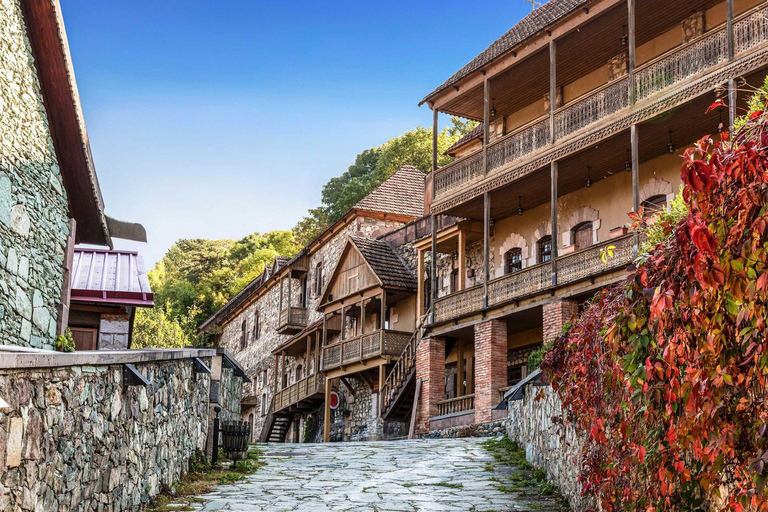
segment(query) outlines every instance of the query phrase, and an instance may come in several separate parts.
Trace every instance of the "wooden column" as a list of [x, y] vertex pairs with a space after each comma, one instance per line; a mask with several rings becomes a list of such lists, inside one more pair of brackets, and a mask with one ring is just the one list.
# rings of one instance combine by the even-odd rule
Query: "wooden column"
[[[289, 276], [286, 280], [287, 282], [287, 307], [290, 311], [291, 305], [292, 285], [290, 275]], [[291, 323], [290, 320], [290, 313], [289, 315], [288, 322], [286, 323]]]
[[[364, 335], [365, 331], [365, 299], [362, 299], [360, 303], [360, 336]], [[362, 342], [361, 345], [362, 347]]]
[[466, 365], [467, 373], [467, 383], [465, 391], [469, 394], [474, 393], [474, 365], [470, 357], [469, 364]]
[[551, 162], [551, 252], [551, 272], [552, 286], [557, 286], [557, 260], [559, 244], [558, 241], [558, 180], [558, 161]]
[[325, 392], [324, 415], [324, 423], [323, 442], [330, 442], [330, 431], [331, 413], [330, 404], [331, 382], [330, 378], [326, 378], [325, 383]]
[[630, 105], [634, 105], [636, 101], [636, 96], [634, 84], [634, 76], [636, 65], [636, 11], [635, 6], [636, 0], [627, 0], [628, 14], [628, 66], [629, 88], [629, 97]]
[[425, 268], [424, 267], [424, 259], [425, 251], [420, 249], [419, 248], [417, 255], [417, 304], [418, 318], [422, 318], [425, 313], [424, 306], [425, 302], [424, 277]]
[[283, 279], [282, 277], [279, 281], [279, 313], [281, 313], [283, 309]]
[[279, 381], [279, 355], [275, 353], [275, 363], [274, 380], [275, 384], [274, 387], [274, 393], [277, 393], [278, 389]]
[[382, 392], [386, 378], [386, 365], [382, 363], [379, 367], [378, 390], [378, 416], [380, 419], [383, 413], [384, 398]]
[[309, 376], [309, 364], [311, 357], [311, 338], [308, 334], [306, 341], [306, 354], [304, 362], [304, 368], [305, 366], [304, 374], [305, 378]]
[[467, 393], [464, 384], [464, 372], [465, 368], [464, 359], [464, 343], [462, 339], [457, 342], [457, 397], [463, 396]]
[[466, 270], [466, 236], [463, 230], [459, 230], [458, 235], [458, 273], [459, 271], [458, 286], [459, 290], [465, 290]]
[[488, 307], [488, 291], [489, 269], [490, 249], [489, 245], [490, 231], [490, 196], [488, 192], [485, 192], [483, 196], [484, 206], [484, 231], [483, 262], [483, 308]]
[[432, 192], [432, 196], [433, 202], [435, 197], [435, 190], [434, 174], [437, 170], [438, 146], [438, 116], [439, 112], [436, 108], [433, 111], [433, 118], [432, 141], [433, 145], [432, 150], [432, 166], [431, 170], [433, 174]]
[[488, 174], [489, 167], [488, 162], [488, 149], [490, 134], [490, 129], [489, 125], [490, 121], [490, 82], [487, 77], [484, 80], [484, 93], [483, 126], [483, 132], [484, 136], [483, 141], [483, 171], [484, 175]]
[[[734, 26], [734, 11], [733, 0], [726, 0], [727, 22], [727, 48], [729, 61], [733, 60], [735, 53]], [[736, 106], [737, 98], [736, 83], [735, 79], [730, 79], [728, 82], [728, 94], [729, 116], [729, 126], [732, 134], [733, 130], [733, 126], [736, 118]]]
[[436, 218], [433, 213], [430, 218], [431, 226], [431, 249], [430, 272], [430, 323], [434, 323], [435, 313], [435, 302], [437, 295], [437, 270], [436, 266], [437, 254], [437, 225]]
[[639, 126], [635, 124], [631, 126], [630, 134], [631, 138], [632, 189], [633, 199], [633, 211], [638, 212], [640, 207], [639, 192], [639, 142]]
[[386, 290], [382, 289], [381, 299], [380, 322], [380, 330], [384, 331], [386, 327]]
[[[287, 388], [288, 380], [286, 377], [287, 374], [286, 369], [286, 355], [284, 350], [281, 354], [281, 369], [282, 367], [281, 376], [281, 388]], [[283, 381], [287, 385], [283, 386]]]
[[[320, 373], [320, 334], [316, 332], [315, 335], [315, 374]], [[324, 324], [325, 326], [325, 319]]]
[[340, 336], [340, 341], [344, 341], [346, 338], [346, 307], [342, 305], [341, 311], [341, 315]]
[[557, 88], [556, 65], [556, 43], [555, 39], [551, 39], [549, 44], [550, 58], [550, 119], [549, 126], [550, 124], [550, 143], [554, 143], [556, 139], [555, 130], [555, 111], [557, 108]]

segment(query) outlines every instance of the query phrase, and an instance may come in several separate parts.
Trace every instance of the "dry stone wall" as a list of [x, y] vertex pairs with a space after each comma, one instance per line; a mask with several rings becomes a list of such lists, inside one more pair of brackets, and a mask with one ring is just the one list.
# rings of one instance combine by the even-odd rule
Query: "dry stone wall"
[[152, 384], [148, 387], [123, 385], [123, 365], [66, 367], [23, 370], [0, 370], [0, 394], [11, 406], [0, 412], [0, 463], [4, 465], [0, 477], [0, 510], [105, 510], [116, 511], [135, 510], [165, 487], [172, 485], [188, 468], [190, 457], [204, 449], [208, 428], [210, 375], [194, 373], [193, 359], [135, 364], [140, 371]]
[[69, 228], [67, 199], [53, 144], [32, 54], [18, 0], [0, 0], [0, 344], [53, 349], [58, 315], [57, 307], [61, 293], [64, 255]]

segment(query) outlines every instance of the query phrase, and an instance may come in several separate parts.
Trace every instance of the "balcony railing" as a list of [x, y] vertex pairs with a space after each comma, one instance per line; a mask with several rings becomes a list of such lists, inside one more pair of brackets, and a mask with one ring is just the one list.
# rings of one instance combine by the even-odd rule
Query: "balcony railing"
[[464, 396], [437, 402], [438, 416], [466, 412], [474, 410], [474, 400], [475, 394]]
[[[561, 256], [557, 260], [557, 286], [564, 286], [591, 277], [625, 267], [632, 262], [634, 255], [634, 235], [630, 234], [609, 240], [570, 254]], [[493, 307], [538, 294], [553, 287], [551, 269], [551, 263], [546, 262], [488, 281], [488, 306]], [[483, 307], [483, 286], [479, 285], [435, 300], [435, 323], [440, 323], [481, 311]], [[603, 249], [613, 245], [613, 255], [603, 262], [600, 254]]]
[[378, 330], [363, 335], [354, 337], [323, 348], [323, 356], [322, 367], [324, 371], [335, 369], [345, 365], [361, 362], [379, 356], [399, 356], [403, 351], [414, 333], [388, 330]]
[[[633, 84], [636, 101], [646, 99], [694, 77], [728, 60], [726, 28], [723, 26], [666, 53], [636, 69]], [[569, 103], [555, 112], [555, 131], [557, 141], [630, 107], [629, 81], [627, 77], [606, 84]], [[515, 161], [550, 145], [549, 116], [545, 115], [490, 144], [488, 148], [488, 173], [506, 167]], [[484, 178], [482, 151], [465, 157], [439, 169], [434, 176], [435, 197], [439, 199], [467, 183]], [[736, 56], [741, 56], [756, 47], [768, 42], [768, 8], [763, 7], [741, 15], [734, 23], [734, 48]]]
[[280, 313], [279, 322], [277, 332], [281, 334], [290, 334], [298, 332], [302, 329], [307, 326], [308, 318], [308, 313], [306, 308], [302, 307], [289, 307], [284, 309]]
[[314, 395], [319, 394], [324, 392], [324, 375], [317, 373], [299, 381], [276, 393], [274, 397], [274, 411], [279, 412], [304, 400]]

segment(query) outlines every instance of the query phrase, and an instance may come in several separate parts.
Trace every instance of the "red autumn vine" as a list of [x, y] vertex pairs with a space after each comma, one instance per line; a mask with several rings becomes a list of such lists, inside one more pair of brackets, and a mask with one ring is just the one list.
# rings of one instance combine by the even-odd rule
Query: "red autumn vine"
[[638, 260], [625, 284], [607, 289], [594, 298], [569, 332], [560, 337], [541, 365], [562, 400], [569, 419], [589, 435], [582, 453], [582, 492], [596, 497], [605, 511], [768, 510], [768, 393], [768, 341], [765, 334], [768, 309], [768, 158], [767, 114], [753, 108], [733, 141], [704, 138], [685, 152], [682, 168], [683, 198], [689, 209], [686, 218], [665, 227], [669, 237]]

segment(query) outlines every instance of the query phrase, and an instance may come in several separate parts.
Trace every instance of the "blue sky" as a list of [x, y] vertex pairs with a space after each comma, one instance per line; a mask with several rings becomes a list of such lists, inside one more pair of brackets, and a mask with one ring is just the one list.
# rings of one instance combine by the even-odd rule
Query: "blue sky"
[[420, 100], [531, 10], [524, 0], [468, 4], [464, 1], [308, 2], [135, 0], [131, 2], [105, 2], [101, 0], [62, 0], [62, 7], [91, 144], [108, 214], [116, 218], [143, 223], [148, 232], [148, 245], [118, 242], [118, 247], [139, 249], [151, 267], [177, 238], [239, 238], [249, 233], [291, 228], [309, 208], [319, 204], [321, 186], [331, 177], [343, 173], [361, 150], [378, 145], [418, 125], [429, 126], [432, 116], [427, 107], [416, 107]]

